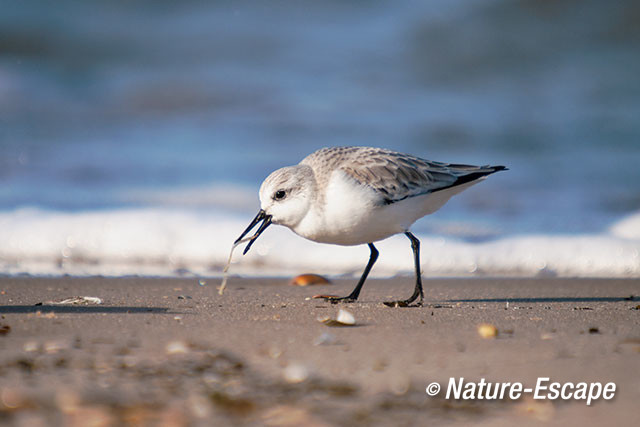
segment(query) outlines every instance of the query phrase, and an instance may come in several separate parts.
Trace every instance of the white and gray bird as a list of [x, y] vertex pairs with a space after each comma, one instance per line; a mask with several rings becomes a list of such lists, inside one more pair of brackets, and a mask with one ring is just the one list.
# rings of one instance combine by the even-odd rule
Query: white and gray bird
[[352, 302], [356, 300], [367, 277], [378, 256], [378, 252], [373, 243], [403, 232], [410, 240], [414, 258], [416, 283], [413, 295], [406, 300], [384, 303], [391, 306], [408, 306], [419, 298], [418, 305], [423, 301], [419, 248], [419, 241], [409, 230], [415, 221], [438, 210], [452, 197], [497, 171], [506, 170], [504, 166], [477, 166], [437, 162], [385, 149], [366, 147], [334, 147], [320, 149], [303, 159], [298, 165], [281, 168], [270, 174], [262, 183], [259, 194], [261, 205], [259, 213], [236, 241], [240, 242], [257, 224], [261, 223], [244, 250], [245, 255], [257, 238], [271, 223], [286, 226], [302, 237], [316, 242], [349, 246], [367, 244], [370, 249], [370, 258], [360, 279], [351, 294], [342, 298], [326, 298], [332, 302]]

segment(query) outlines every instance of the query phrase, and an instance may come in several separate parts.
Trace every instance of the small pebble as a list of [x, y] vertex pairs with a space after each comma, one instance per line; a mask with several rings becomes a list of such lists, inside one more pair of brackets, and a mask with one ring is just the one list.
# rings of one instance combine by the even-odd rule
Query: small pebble
[[185, 343], [181, 341], [172, 341], [167, 344], [165, 349], [167, 354], [170, 355], [181, 354], [185, 354], [189, 352], [188, 346]]
[[404, 375], [397, 375], [392, 378], [390, 386], [390, 389], [393, 394], [397, 396], [402, 396], [406, 394], [409, 390], [411, 385], [410, 378]]
[[307, 368], [303, 365], [299, 363], [291, 363], [284, 369], [283, 374], [284, 379], [289, 383], [295, 384], [303, 382], [309, 377], [309, 373]]
[[477, 329], [478, 333], [481, 337], [486, 339], [489, 338], [493, 338], [497, 337], [498, 333], [498, 330], [494, 325], [490, 324], [484, 323], [479, 325]]
[[51, 354], [56, 353], [62, 350], [66, 347], [63, 343], [56, 341], [51, 341], [44, 344], [44, 351]]
[[37, 342], [35, 341], [27, 341], [23, 346], [23, 350], [26, 352], [34, 352], [38, 351], [39, 346]]

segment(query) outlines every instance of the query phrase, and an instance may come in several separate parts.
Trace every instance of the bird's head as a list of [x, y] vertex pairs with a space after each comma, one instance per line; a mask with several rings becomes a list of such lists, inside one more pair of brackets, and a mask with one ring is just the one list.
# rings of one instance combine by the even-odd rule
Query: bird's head
[[315, 181], [312, 169], [306, 165], [297, 165], [279, 169], [270, 174], [263, 182], [259, 193], [261, 209], [249, 226], [235, 242], [237, 245], [261, 220], [262, 223], [243, 252], [245, 255], [253, 243], [257, 238], [271, 223], [278, 224], [293, 228], [304, 218], [309, 210], [312, 200], [315, 194]]

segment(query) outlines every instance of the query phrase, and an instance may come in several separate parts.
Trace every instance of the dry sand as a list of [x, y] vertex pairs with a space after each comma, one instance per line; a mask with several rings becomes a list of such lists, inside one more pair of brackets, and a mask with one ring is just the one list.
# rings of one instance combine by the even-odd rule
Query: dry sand
[[[223, 297], [216, 293], [220, 280], [208, 279], [202, 286], [197, 279], [93, 278], [0, 278], [0, 425], [301, 425], [422, 425], [445, 424], [526, 425], [544, 422], [551, 425], [620, 425], [637, 423], [637, 405], [640, 400], [640, 299], [640, 280], [502, 279], [434, 279], [424, 281], [428, 306], [417, 308], [388, 308], [381, 301], [410, 295], [413, 285], [410, 277], [367, 281], [358, 303], [338, 305], [308, 298], [315, 294], [347, 294], [355, 281], [341, 279], [330, 286], [290, 287], [287, 279], [232, 279]], [[616, 398], [586, 406], [585, 401], [533, 401], [530, 395], [517, 400], [445, 400], [443, 390], [437, 397], [427, 397], [425, 387], [436, 380], [445, 388], [450, 377], [493, 382], [520, 382], [533, 387], [540, 376], [559, 382], [614, 382], [617, 386]], [[335, 316], [341, 306], [355, 315], [355, 327], [329, 327], [316, 320], [322, 316]], [[53, 305], [47, 302], [74, 296], [101, 297], [101, 305]], [[490, 323], [500, 331], [496, 338], [483, 339], [476, 330], [480, 323]]]

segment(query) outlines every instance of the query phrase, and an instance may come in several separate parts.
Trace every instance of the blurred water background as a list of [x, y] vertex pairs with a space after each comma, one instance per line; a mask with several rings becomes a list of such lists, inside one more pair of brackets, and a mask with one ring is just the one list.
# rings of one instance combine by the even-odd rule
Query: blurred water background
[[[274, 169], [296, 163], [319, 147], [341, 145], [380, 146], [446, 162], [507, 165], [510, 169], [458, 196], [439, 212], [416, 223], [414, 230], [423, 237], [425, 274], [523, 274], [640, 276], [640, 2], [627, 0], [613, 2], [560, 0], [306, 1], [74, 1], [0, 0], [0, 271], [9, 274], [219, 274], [233, 240], [258, 211], [258, 185]], [[274, 274], [304, 268], [347, 274], [359, 272], [367, 258], [367, 249], [340, 249], [314, 244], [273, 227], [258, 241], [256, 253], [236, 260], [235, 271]], [[381, 256], [378, 274], [411, 272], [410, 248], [403, 238], [391, 238]]]

